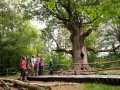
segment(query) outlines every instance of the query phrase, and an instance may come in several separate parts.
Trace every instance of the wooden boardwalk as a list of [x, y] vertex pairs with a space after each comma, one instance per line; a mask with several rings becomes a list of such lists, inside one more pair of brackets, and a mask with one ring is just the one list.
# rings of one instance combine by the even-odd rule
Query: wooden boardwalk
[[53, 75], [47, 75], [45, 76], [29, 76], [28, 78], [29, 80], [42, 81], [60, 81], [75, 82], [80, 82], [78, 83], [87, 82], [98, 82], [105, 83], [109, 84], [120, 85], [120, 75], [64, 75], [62, 76], [58, 75], [60, 76], [56, 75], [51, 76]]

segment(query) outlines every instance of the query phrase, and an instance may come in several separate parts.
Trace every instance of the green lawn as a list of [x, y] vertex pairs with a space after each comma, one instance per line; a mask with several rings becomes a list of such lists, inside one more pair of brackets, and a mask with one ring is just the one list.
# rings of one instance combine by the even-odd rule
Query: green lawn
[[85, 90], [120, 90], [120, 86], [116, 86], [110, 85], [99, 83], [82, 83], [81, 85], [83, 86]]

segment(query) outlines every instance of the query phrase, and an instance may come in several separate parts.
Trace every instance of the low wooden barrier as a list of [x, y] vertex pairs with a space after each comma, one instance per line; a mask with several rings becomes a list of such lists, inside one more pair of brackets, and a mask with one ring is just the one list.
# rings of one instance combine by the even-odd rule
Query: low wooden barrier
[[[57, 74], [61, 72], [65, 73], [65, 71], [70, 72], [74, 72], [74, 74], [75, 76], [77, 71], [82, 72], [91, 72], [96, 73], [100, 71], [113, 70], [119, 70], [120, 68], [120, 67], [115, 67], [113, 68], [106, 68], [100, 69], [102, 68], [97, 68], [87, 71], [89, 70], [74, 70], [74, 68], [71, 70], [66, 70], [62, 69], [64, 70], [58, 70], [60, 69], [56, 70], [58, 69], [53, 70], [57, 73], [55, 74]], [[61, 66], [65, 66], [63, 67], [68, 66], [74, 66], [75, 64], [78, 65], [78, 64], [81, 65], [100, 65], [109, 64], [113, 63], [111, 64], [116, 63], [120, 63], [120, 60], [116, 60], [118, 61], [105, 62], [99, 63], [94, 63], [82, 64], [78, 63], [70, 64], [54, 64], [54, 67]], [[0, 75], [3, 75], [4, 74], [8, 76], [8, 75], [17, 73], [18, 72], [19, 72], [18, 68], [9, 68], [5, 69], [1, 69], [0, 71]], [[48, 68], [43, 71], [45, 72], [49, 72]], [[49, 67], [49, 66], [50, 65], [46, 64], [43, 66], [46, 67], [46, 66]], [[12, 70], [12, 71], [11, 72], [11, 70]]]
[[[6, 69], [1, 69], [0, 72], [0, 77], [2, 75], [6, 75], [7, 76], [11, 74], [15, 74], [19, 72], [15, 70], [17, 70], [17, 68], [8, 68]], [[11, 70], [12, 70], [12, 71], [11, 72]]]

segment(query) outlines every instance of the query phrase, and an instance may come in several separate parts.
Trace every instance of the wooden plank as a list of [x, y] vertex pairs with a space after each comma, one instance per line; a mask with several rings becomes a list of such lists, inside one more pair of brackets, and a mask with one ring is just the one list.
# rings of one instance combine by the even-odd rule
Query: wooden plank
[[118, 75], [117, 79], [120, 79], [120, 75]]
[[33, 80], [38, 80], [39, 81], [40, 80], [45, 81], [49, 80], [47, 81], [60, 81], [75, 82], [80, 82], [78, 83], [83, 82], [99, 82], [105, 83], [109, 84], [107, 83], [117, 85], [120, 83], [120, 74], [119, 76], [117, 75], [68, 75], [70, 76], [65, 75], [61, 76], [63, 75], [57, 76], [59, 75], [52, 75], [54, 76], [49, 75], [47, 76], [36, 76], [38, 77], [34, 76], [28, 77], [28, 79]]
[[71, 76], [63, 75], [65, 76], [58, 75], [60, 76], [56, 75], [48, 75], [44, 76], [27, 76], [30, 78], [109, 78], [116, 77], [114, 78], [120, 78], [120, 74], [119, 77], [117, 76], [119, 75], [69, 75]]

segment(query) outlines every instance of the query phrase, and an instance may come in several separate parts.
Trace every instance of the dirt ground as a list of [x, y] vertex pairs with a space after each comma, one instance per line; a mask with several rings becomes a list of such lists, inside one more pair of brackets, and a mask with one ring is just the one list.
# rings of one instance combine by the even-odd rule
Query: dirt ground
[[67, 83], [69, 82], [60, 82], [56, 81], [54, 82], [50, 82], [36, 81], [29, 81], [29, 83], [37, 83], [47, 85], [52, 85], [50, 84], [54, 85], [58, 85], [56, 86], [51, 86], [52, 90], [85, 90], [84, 87], [77, 83], [72, 85], [59, 85], [62, 84], [68, 84], [72, 82]]

